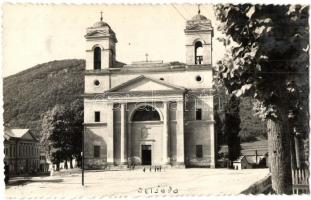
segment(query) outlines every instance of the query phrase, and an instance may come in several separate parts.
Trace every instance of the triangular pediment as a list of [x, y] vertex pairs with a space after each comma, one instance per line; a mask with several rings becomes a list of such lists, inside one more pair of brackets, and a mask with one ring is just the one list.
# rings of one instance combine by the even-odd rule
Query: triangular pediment
[[186, 89], [185, 88], [173, 85], [161, 80], [153, 79], [155, 78], [147, 77], [142, 75], [142, 76], [137, 77], [119, 85], [109, 90], [108, 92], [140, 92], [159, 91], [183, 91]]
[[25, 133], [21, 138], [27, 140], [35, 140], [35, 138], [31, 135], [29, 131]]
[[107, 35], [107, 33], [101, 30], [102, 31], [97, 30], [95, 31], [89, 32], [84, 36], [87, 37], [102, 37]]
[[37, 140], [34, 136], [30, 131], [29, 129], [14, 129], [6, 128], [5, 131], [5, 136], [6, 134], [5, 138], [8, 139], [13, 138], [17, 138], [27, 140]]
[[201, 30], [210, 30], [210, 27], [208, 25], [200, 24], [190, 24], [192, 25], [188, 25], [186, 28], [186, 30], [190, 31]]

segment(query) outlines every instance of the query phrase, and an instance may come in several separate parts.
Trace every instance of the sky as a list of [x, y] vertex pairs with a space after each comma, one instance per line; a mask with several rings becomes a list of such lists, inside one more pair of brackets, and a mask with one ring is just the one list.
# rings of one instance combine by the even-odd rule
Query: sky
[[[103, 11], [103, 20], [109, 24], [116, 34], [118, 41], [116, 48], [116, 57], [118, 61], [124, 62], [129, 64], [135, 61], [141, 61], [145, 60], [145, 53], [149, 54], [148, 60], [162, 60], [165, 62], [176, 61], [185, 62], [185, 40], [184, 29], [187, 21], [197, 14], [198, 9], [197, 5], [186, 4], [178, 5], [64, 5], [22, 4], [5, 4], [3, 7], [3, 74], [5, 77], [11, 75], [39, 64], [55, 60], [76, 58], [81, 59], [85, 59], [85, 49], [86, 45], [84, 36], [86, 32], [86, 28], [91, 26], [100, 19], [100, 12]], [[214, 64], [223, 56], [224, 48], [217, 40], [220, 34], [217, 32], [215, 16], [212, 5], [200, 5], [201, 14], [210, 19], [214, 28], [213, 49], [213, 60]]]

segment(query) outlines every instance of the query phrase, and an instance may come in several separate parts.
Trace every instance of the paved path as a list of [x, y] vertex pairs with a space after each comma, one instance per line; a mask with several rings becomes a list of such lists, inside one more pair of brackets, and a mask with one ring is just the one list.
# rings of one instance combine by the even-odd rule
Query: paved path
[[85, 186], [81, 187], [81, 174], [79, 173], [65, 175], [61, 176], [24, 178], [16, 179], [11, 180], [11, 185], [7, 186], [5, 193], [6, 197], [80, 197], [84, 196], [91, 197], [116, 196], [141, 196], [174, 195], [221, 195], [238, 194], [252, 184], [268, 175], [268, 169], [255, 169], [239, 170], [217, 169], [205, 169], [169, 169], [163, 172], [153, 172], [139, 170], [131, 171], [117, 171], [85, 172]]

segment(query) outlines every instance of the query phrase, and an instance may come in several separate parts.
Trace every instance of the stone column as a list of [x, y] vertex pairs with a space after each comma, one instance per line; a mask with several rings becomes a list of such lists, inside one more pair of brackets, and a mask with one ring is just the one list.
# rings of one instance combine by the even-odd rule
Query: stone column
[[131, 151], [131, 123], [127, 123], [128, 127], [127, 125], [127, 158], [130, 158], [132, 156]]
[[125, 140], [126, 132], [126, 118], [125, 107], [125, 103], [121, 103], [121, 121], [120, 138], [120, 163], [121, 165], [126, 163], [127, 159], [126, 158], [126, 144]]
[[113, 142], [114, 144], [113, 138], [114, 134], [112, 133], [114, 132], [113, 128], [114, 124], [113, 117], [113, 103], [108, 103], [107, 106], [107, 132], [108, 136], [107, 147], [107, 164], [113, 165], [114, 163], [114, 149]]
[[163, 125], [162, 148], [163, 164], [167, 164], [168, 162], [168, 145], [169, 127], [169, 115], [168, 106], [168, 102], [163, 102]]
[[177, 164], [184, 165], [184, 102], [182, 101], [178, 101], [177, 104], [177, 117], [176, 115], [177, 122], [176, 141], [176, 158]]

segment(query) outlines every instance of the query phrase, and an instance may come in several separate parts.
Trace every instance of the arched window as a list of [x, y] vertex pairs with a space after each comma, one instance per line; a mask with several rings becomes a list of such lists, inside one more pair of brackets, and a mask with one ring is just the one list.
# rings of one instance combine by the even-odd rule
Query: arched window
[[140, 107], [135, 110], [132, 119], [132, 121], [160, 121], [160, 117], [159, 113], [155, 110], [156, 109], [150, 106], [146, 105]]
[[199, 41], [195, 43], [195, 64], [202, 64], [203, 62], [203, 45], [201, 41]]
[[100, 47], [96, 47], [94, 50], [94, 68], [95, 70], [100, 69], [101, 69], [101, 49]]

